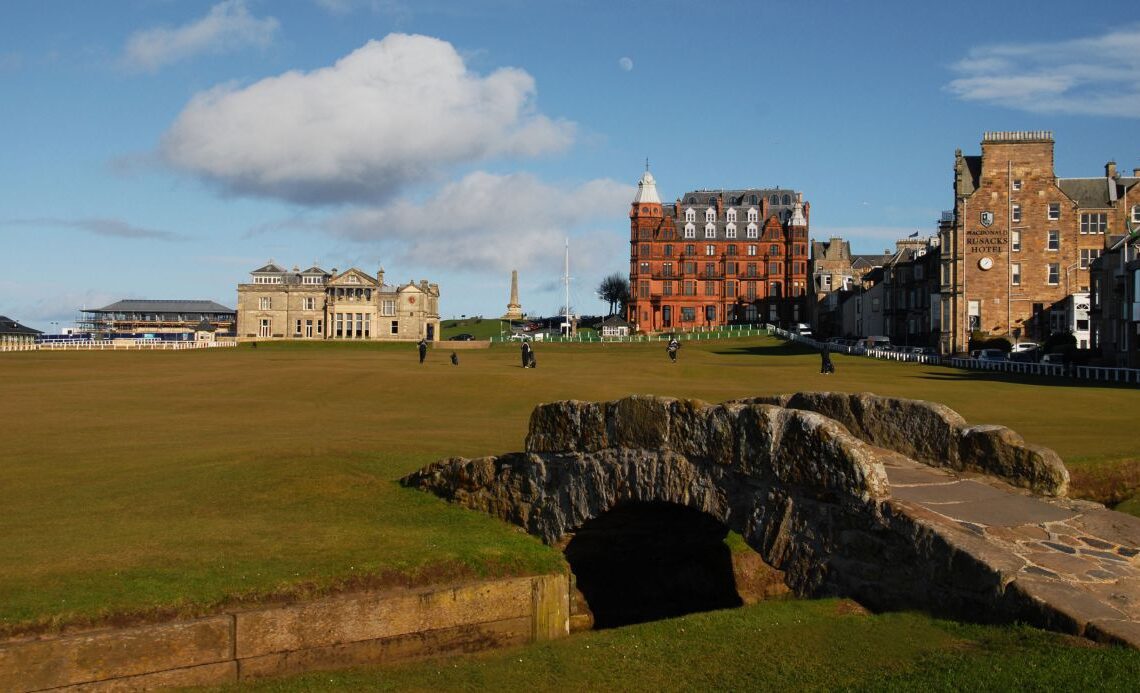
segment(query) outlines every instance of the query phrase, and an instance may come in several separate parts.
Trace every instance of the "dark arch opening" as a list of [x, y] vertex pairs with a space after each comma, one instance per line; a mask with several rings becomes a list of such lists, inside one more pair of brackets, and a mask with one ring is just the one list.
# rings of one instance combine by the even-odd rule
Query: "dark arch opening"
[[696, 612], [735, 607], [743, 604], [735, 582], [732, 554], [726, 542], [727, 527], [706, 513], [677, 505], [665, 503], [628, 503], [619, 506], [580, 527], [565, 548], [565, 554], [576, 580], [576, 585], [592, 613], [594, 628], [608, 628], [668, 618]]

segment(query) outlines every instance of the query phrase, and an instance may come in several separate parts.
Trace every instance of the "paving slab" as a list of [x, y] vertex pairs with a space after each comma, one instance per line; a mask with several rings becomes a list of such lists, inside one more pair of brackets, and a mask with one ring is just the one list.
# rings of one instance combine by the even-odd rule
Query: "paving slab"
[[955, 477], [948, 473], [927, 467], [888, 467], [884, 466], [890, 484], [894, 487], [905, 485], [926, 484], [945, 484], [954, 483], [958, 481]]
[[894, 497], [927, 505], [976, 501], [998, 502], [1008, 498], [1013, 494], [973, 481], [963, 480], [952, 483], [942, 483], [917, 486], [908, 486], [892, 487], [891, 492]]

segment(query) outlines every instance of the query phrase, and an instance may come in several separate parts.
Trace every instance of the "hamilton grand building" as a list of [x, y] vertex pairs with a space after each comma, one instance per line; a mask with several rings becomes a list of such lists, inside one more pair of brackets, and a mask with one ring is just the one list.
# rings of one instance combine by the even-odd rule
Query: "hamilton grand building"
[[1130, 216], [1140, 211], [1135, 193], [1129, 201], [1129, 179], [1118, 174], [1114, 161], [1105, 165], [1104, 175], [1084, 178], [1058, 178], [1054, 171], [1054, 142], [1051, 131], [985, 132], [979, 157], [956, 153], [954, 172], [955, 204], [951, 222], [941, 225], [941, 352], [965, 352], [972, 334], [1009, 337], [1012, 341], [1028, 340], [1039, 341], [1056, 332], [1073, 332], [1080, 347], [1089, 346], [1090, 265], [1105, 250], [1107, 237], [1122, 233]]
[[251, 272], [251, 282], [238, 285], [237, 323], [239, 340], [293, 339], [322, 340], [416, 341], [423, 339], [439, 341], [439, 286], [424, 280], [396, 285], [386, 284], [383, 268], [373, 275], [355, 268], [327, 271], [315, 266], [303, 271], [296, 267], [290, 272], [272, 262]]
[[630, 294], [627, 319], [644, 333], [742, 323], [768, 322], [786, 325], [807, 319], [808, 225], [810, 205], [802, 201], [802, 194], [789, 189], [702, 190], [689, 192], [672, 204], [661, 204], [653, 175], [645, 171], [631, 206]]

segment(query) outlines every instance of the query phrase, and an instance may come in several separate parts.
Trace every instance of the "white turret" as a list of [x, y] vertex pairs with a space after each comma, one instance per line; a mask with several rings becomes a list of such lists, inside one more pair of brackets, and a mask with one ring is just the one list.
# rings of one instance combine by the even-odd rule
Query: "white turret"
[[789, 221], [789, 226], [796, 226], [807, 227], [807, 221], [803, 213], [802, 192], [797, 193], [791, 217]]
[[638, 190], [633, 202], [635, 204], [647, 203], [662, 204], [657, 192], [655, 179], [647, 169], [638, 183]]

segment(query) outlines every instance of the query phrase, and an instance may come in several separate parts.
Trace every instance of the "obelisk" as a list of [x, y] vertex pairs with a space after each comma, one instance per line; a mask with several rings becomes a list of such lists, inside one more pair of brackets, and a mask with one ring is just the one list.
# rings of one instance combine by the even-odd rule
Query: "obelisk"
[[524, 318], [519, 301], [518, 292], [517, 270], [512, 270], [510, 300], [507, 307], [507, 312], [501, 318], [505, 320], [520, 320]]

